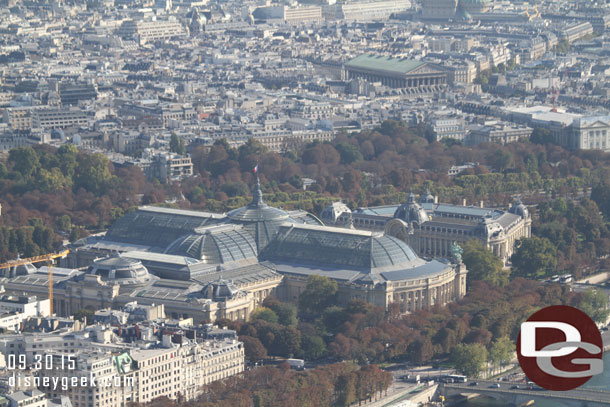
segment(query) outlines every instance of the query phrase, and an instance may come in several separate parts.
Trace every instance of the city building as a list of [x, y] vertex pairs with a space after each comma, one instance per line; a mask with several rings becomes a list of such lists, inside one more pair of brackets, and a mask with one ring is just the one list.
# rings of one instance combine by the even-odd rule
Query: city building
[[76, 105], [81, 101], [91, 100], [97, 98], [97, 91], [94, 85], [88, 84], [83, 84], [61, 83], [59, 86], [59, 94], [62, 106], [72, 105]]
[[410, 9], [412, 5], [411, 0], [383, 0], [373, 1], [361, 0], [359, 1], [349, 1], [336, 4], [333, 17], [338, 19], [349, 20], [368, 20], [387, 19], [394, 13], [403, 12]]
[[58, 129], [70, 127], [89, 127], [91, 120], [91, 116], [82, 110], [77, 109], [55, 108], [42, 108], [38, 109], [33, 109], [31, 114], [32, 116], [32, 128], [53, 129]]
[[594, 116], [592, 117], [580, 117], [575, 119], [564, 131], [565, 136], [559, 138], [560, 144], [571, 149], [584, 149], [610, 151], [610, 116]]
[[8, 107], [3, 110], [3, 122], [8, 124], [11, 129], [15, 131], [27, 131], [31, 130], [32, 126], [32, 107]]
[[28, 365], [35, 364], [41, 354], [46, 362], [33, 372], [36, 377], [49, 377], [49, 386], [39, 385], [38, 389], [11, 392], [5, 397], [19, 402], [16, 406], [47, 406], [47, 399], [67, 399], [75, 407], [124, 407], [131, 403], [146, 403], [159, 397], [190, 401], [202, 394], [203, 386], [243, 372], [245, 368], [244, 350], [243, 343], [238, 342], [235, 332], [211, 326], [196, 328], [188, 321], [159, 320], [155, 322], [144, 321], [134, 325], [118, 324], [113, 328], [103, 325], [93, 325], [78, 331], [59, 331], [16, 336], [9, 338], [4, 337], [0, 349], [3, 357], [20, 354], [25, 355]]
[[0, 298], [0, 328], [11, 331], [18, 332], [21, 330], [21, 325], [27, 318], [46, 317], [50, 315], [50, 301], [47, 299], [43, 300], [39, 300], [34, 296], [16, 296], [2, 295]]
[[447, 74], [442, 70], [435, 67], [431, 64], [420, 61], [405, 59], [399, 59], [376, 55], [363, 54], [345, 63], [344, 68], [347, 74], [347, 79], [362, 78], [370, 82], [379, 82], [391, 88], [419, 88], [429, 86], [444, 86], [447, 82]]
[[478, 124], [469, 126], [469, 133], [466, 141], [468, 145], [476, 145], [482, 143], [493, 143], [504, 144], [516, 142], [530, 137], [533, 131], [533, 129], [527, 126], [514, 124], [506, 122], [501, 122], [491, 121], [482, 125]]
[[118, 30], [117, 34], [124, 39], [128, 39], [135, 40], [142, 44], [159, 40], [171, 39], [172, 38], [186, 36], [187, 32], [181, 23], [177, 21], [162, 20], [148, 21], [139, 21], [127, 20], [123, 22]]
[[594, 31], [591, 22], [581, 22], [574, 24], [568, 26], [563, 30], [559, 33], [561, 39], [571, 43], [578, 40], [588, 36], [592, 35]]
[[166, 154], [159, 154], [154, 156], [149, 166], [147, 166], [145, 173], [149, 179], [156, 179], [165, 182], [172, 180], [179, 180], [193, 175], [193, 165], [190, 156], [184, 156], [168, 153]]
[[428, 133], [432, 141], [439, 141], [445, 138], [448, 138], [463, 141], [467, 133], [466, 125], [464, 119], [457, 115], [445, 115], [439, 114], [431, 118], [428, 123], [427, 128]]
[[48, 400], [43, 392], [36, 389], [32, 390], [20, 391], [9, 394], [4, 395], [9, 402], [8, 407], [48, 407]]
[[[514, 244], [519, 238], [531, 236], [531, 217], [525, 205], [518, 201], [507, 211], [485, 208], [481, 206], [465, 206], [437, 203], [437, 198], [428, 193], [421, 196], [418, 202], [414, 193], [409, 193], [406, 202], [401, 205], [391, 205], [367, 208], [359, 208], [353, 211], [343, 206], [329, 206], [321, 214], [321, 218], [326, 224], [375, 231], [385, 231], [386, 235], [394, 236], [406, 242], [417, 254], [426, 258], [447, 258], [451, 256], [451, 247], [454, 242], [460, 243], [473, 239], [481, 240], [493, 253], [507, 264], [514, 249]], [[338, 208], [342, 210], [340, 214]]]
[[[304, 211], [285, 211], [268, 205], [263, 201], [261, 188], [257, 181], [251, 204], [224, 214], [215, 214], [166, 208], [144, 207], [127, 214], [115, 222], [103, 237], [92, 237], [76, 243], [60, 268], [54, 268], [54, 309], [57, 314], [68, 316], [81, 309], [121, 308], [134, 300], [143, 305], [163, 304], [166, 314], [174, 318], [192, 318], [196, 323], [213, 322], [222, 318], [247, 320], [256, 307], [272, 294], [296, 302], [309, 274], [321, 274], [337, 280], [341, 286], [341, 301], [347, 303], [350, 298], [360, 298], [387, 309], [394, 301], [399, 301], [404, 312], [457, 300], [465, 294], [465, 267], [459, 262], [422, 260], [404, 241], [383, 234], [383, 225], [374, 233], [325, 226], [318, 218]], [[6, 291], [12, 293], [30, 292], [44, 299], [48, 284], [47, 275], [35, 269], [21, 268], [14, 275], [0, 280]]]

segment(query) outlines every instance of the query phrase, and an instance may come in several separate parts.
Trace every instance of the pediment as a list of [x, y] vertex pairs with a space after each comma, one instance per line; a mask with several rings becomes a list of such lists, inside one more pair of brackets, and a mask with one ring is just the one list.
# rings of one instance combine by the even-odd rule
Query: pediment
[[438, 69], [436, 69], [432, 66], [428, 64], [426, 64], [408, 72], [407, 74], [409, 75], [416, 74], [440, 74], [444, 73], [444, 72]]

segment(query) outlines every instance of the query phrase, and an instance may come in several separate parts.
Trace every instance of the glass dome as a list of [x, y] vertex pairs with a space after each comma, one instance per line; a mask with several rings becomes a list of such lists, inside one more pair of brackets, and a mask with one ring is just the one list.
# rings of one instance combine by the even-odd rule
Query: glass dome
[[115, 256], [95, 261], [87, 269], [87, 274], [97, 275], [101, 277], [102, 281], [108, 281], [123, 285], [141, 285], [150, 283], [158, 278], [150, 274], [145, 266], [139, 260], [121, 257], [119, 254]]
[[186, 235], [176, 240], [166, 249], [165, 253], [175, 255], [190, 257], [204, 262], [208, 264], [219, 264], [248, 259], [256, 259], [257, 255], [256, 244], [251, 235], [240, 226], [236, 225], [223, 225], [197, 229], [195, 233]]
[[257, 176], [257, 181], [253, 191], [253, 199], [247, 206], [236, 209], [226, 214], [231, 223], [243, 225], [244, 229], [248, 231], [253, 236], [256, 243], [258, 252], [262, 251], [276, 235], [281, 225], [286, 222], [302, 223], [297, 220], [290, 217], [288, 213], [283, 210], [269, 206], [263, 200], [259, 180]]

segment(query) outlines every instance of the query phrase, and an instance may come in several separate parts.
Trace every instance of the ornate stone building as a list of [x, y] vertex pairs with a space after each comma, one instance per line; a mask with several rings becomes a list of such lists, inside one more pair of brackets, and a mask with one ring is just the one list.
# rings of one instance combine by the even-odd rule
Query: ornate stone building
[[421, 88], [433, 86], [444, 86], [447, 82], [447, 73], [431, 64], [422, 61], [392, 58], [377, 55], [363, 54], [345, 63], [344, 68], [347, 74], [347, 79], [362, 78], [370, 82], [381, 82], [382, 84], [392, 88]]
[[[466, 269], [460, 261], [422, 259], [402, 240], [383, 232], [385, 221], [373, 232], [325, 226], [318, 218], [304, 211], [287, 211], [267, 205], [263, 200], [260, 185], [256, 183], [251, 204], [224, 214], [217, 214], [157, 207], [143, 207], [127, 214], [113, 224], [105, 235], [90, 237], [75, 243], [59, 268], [54, 268], [54, 308], [57, 314], [67, 316], [83, 309], [119, 308], [133, 301], [144, 305], [163, 304], [167, 315], [173, 318], [193, 318], [196, 323], [213, 322], [221, 318], [246, 321], [254, 309], [268, 296], [273, 294], [287, 301], [297, 301], [310, 275], [324, 275], [338, 282], [341, 303], [358, 298], [386, 309], [393, 303], [398, 303], [401, 311], [407, 312], [457, 300], [466, 294]], [[32, 267], [24, 267], [1, 274], [0, 283], [6, 292], [19, 294], [28, 293], [46, 299], [48, 281], [46, 272]], [[335, 215], [341, 219], [349, 208], [336, 204]]]
[[450, 256], [450, 248], [453, 242], [459, 243], [474, 239], [479, 239], [507, 264], [512, 254], [515, 241], [523, 237], [531, 237], [531, 218], [526, 206], [518, 201], [507, 211], [471, 206], [463, 206], [437, 203], [435, 197], [428, 193], [421, 196], [418, 202], [415, 195], [410, 192], [404, 204], [367, 208], [360, 208], [352, 212], [342, 204], [336, 203], [324, 209], [320, 217], [326, 224], [330, 225], [375, 231], [384, 230], [387, 235], [394, 236], [407, 243], [418, 255], [429, 258], [446, 258]]

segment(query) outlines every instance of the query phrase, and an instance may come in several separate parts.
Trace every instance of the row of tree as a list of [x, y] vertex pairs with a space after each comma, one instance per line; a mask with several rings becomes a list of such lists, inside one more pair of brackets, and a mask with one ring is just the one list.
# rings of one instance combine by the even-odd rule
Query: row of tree
[[479, 344], [489, 351], [491, 359], [494, 364], [505, 362], [506, 354], [497, 350], [506, 348], [507, 341], [515, 342], [521, 323], [539, 308], [550, 305], [563, 304], [577, 306], [588, 311], [593, 318], [600, 321], [606, 313], [604, 300], [597, 293], [577, 294], [558, 284], [544, 285], [518, 277], [508, 281], [470, 281], [468, 295], [459, 302], [402, 316], [394, 305], [387, 311], [357, 299], [344, 306], [337, 302], [336, 283], [324, 277], [311, 276], [297, 308], [291, 304], [284, 304], [274, 299], [266, 300], [264, 308], [257, 311], [250, 322], [223, 321], [236, 330], [246, 345], [246, 356], [254, 362], [267, 356], [300, 357], [311, 360], [327, 357], [343, 360], [351, 360], [362, 364], [395, 361], [410, 361], [416, 363], [424, 363], [451, 355], [459, 344], [468, 345]]
[[[86, 235], [88, 231], [104, 229], [113, 221], [135, 206], [142, 204], [163, 202], [167, 195], [176, 193], [171, 187], [148, 182], [140, 170], [135, 167], [115, 168], [105, 156], [99, 153], [91, 154], [79, 152], [74, 145], [67, 144], [57, 148], [47, 145], [38, 145], [31, 147], [21, 147], [11, 150], [6, 161], [0, 164], [0, 192], [2, 208], [0, 223], [5, 229], [4, 237], [0, 238], [0, 261], [12, 258], [19, 253], [27, 255], [48, 252], [57, 248], [57, 243], [63, 238], [74, 240]], [[42, 239], [37, 237], [41, 228], [45, 235]]]
[[214, 382], [204, 387], [202, 396], [194, 401], [186, 402], [180, 399], [176, 401], [164, 397], [156, 399], [145, 405], [149, 407], [257, 407], [283, 407], [288, 406], [311, 407], [337, 407], [348, 406], [360, 401], [377, 399], [388, 388], [392, 381], [392, 375], [373, 365], [360, 367], [349, 363], [337, 363], [302, 372], [291, 371], [287, 363], [278, 368], [265, 366], [219, 381]]

